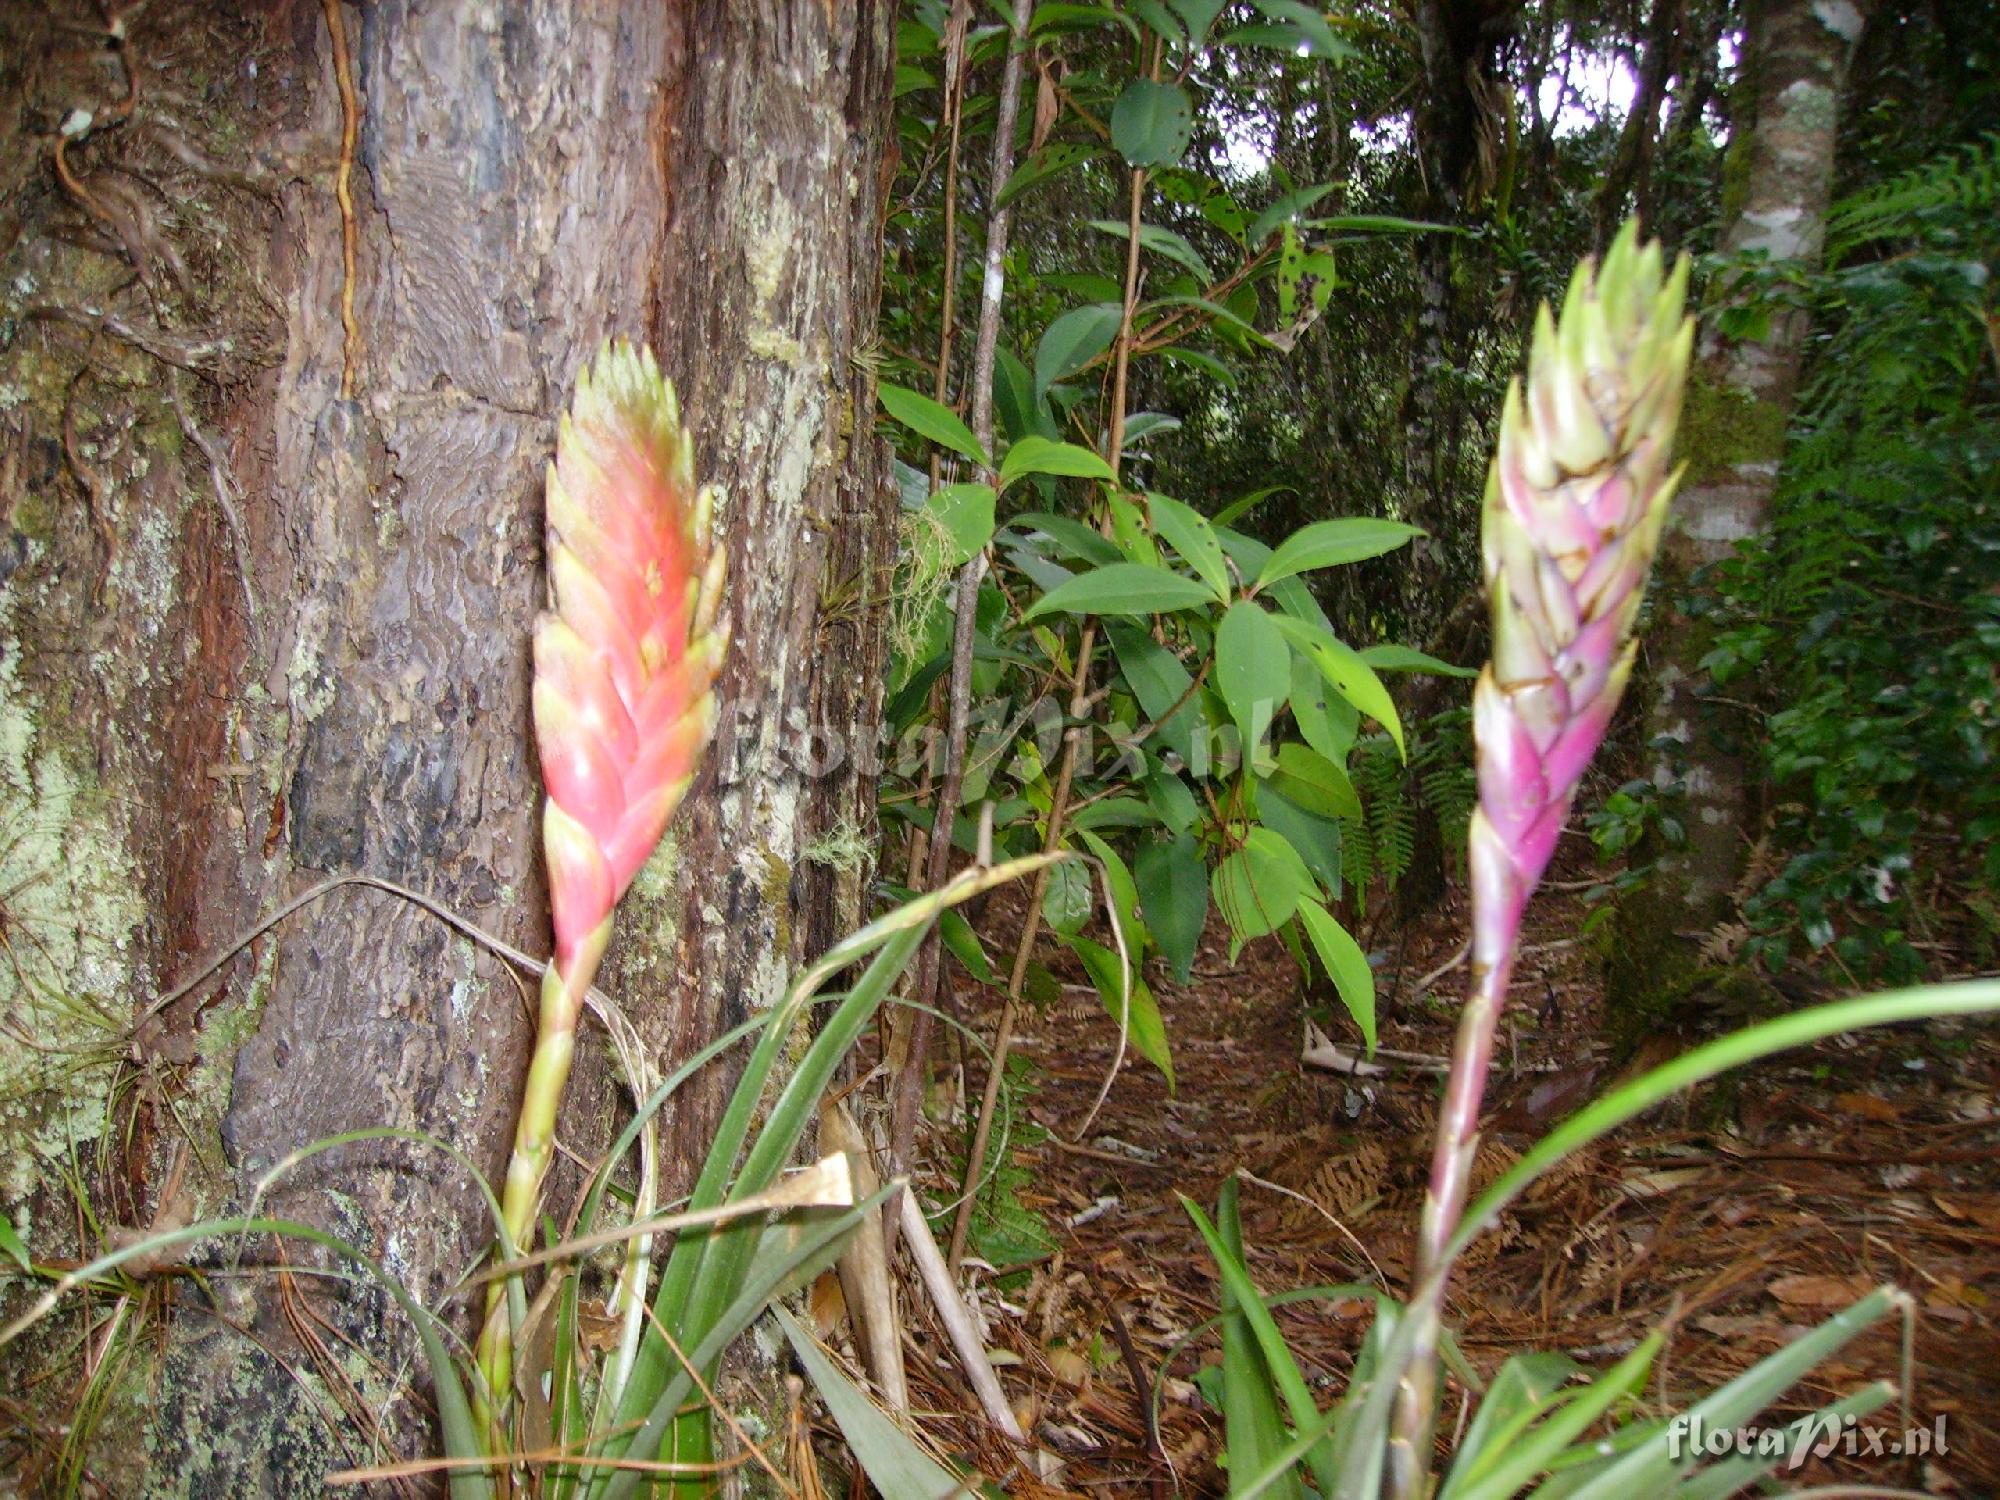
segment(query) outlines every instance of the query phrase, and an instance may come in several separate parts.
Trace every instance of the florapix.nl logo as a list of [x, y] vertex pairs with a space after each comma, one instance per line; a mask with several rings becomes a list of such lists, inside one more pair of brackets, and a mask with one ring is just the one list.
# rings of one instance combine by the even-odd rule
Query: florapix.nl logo
[[1903, 1428], [1865, 1424], [1852, 1414], [1817, 1413], [1781, 1427], [1711, 1426], [1696, 1412], [1679, 1414], [1668, 1423], [1669, 1452], [1673, 1460], [1751, 1456], [1782, 1459], [1782, 1467], [1795, 1472], [1809, 1460], [1836, 1456], [1864, 1460], [1948, 1455], [1946, 1418], [1940, 1414], [1930, 1425]]

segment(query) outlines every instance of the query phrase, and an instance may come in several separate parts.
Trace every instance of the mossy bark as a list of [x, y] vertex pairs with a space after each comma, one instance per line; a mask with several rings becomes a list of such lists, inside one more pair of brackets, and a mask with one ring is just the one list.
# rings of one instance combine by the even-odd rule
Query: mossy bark
[[[870, 612], [820, 618], [835, 583], [884, 565], [894, 510], [859, 352], [872, 335], [889, 62], [885, 7], [794, 3], [210, 4], [153, 0], [110, 31], [94, 7], [0, 7], [0, 922], [0, 1118], [16, 1168], [0, 1195], [42, 1256], [90, 1255], [57, 1172], [71, 1157], [105, 1227], [241, 1208], [269, 1168], [312, 1140], [385, 1123], [440, 1135], [498, 1170], [529, 1041], [521, 990], [494, 958], [392, 895], [344, 888], [303, 909], [157, 1015], [151, 1003], [265, 912], [328, 876], [360, 870], [411, 885], [530, 952], [547, 947], [527, 709], [529, 625], [542, 597], [541, 475], [576, 371], [610, 333], [650, 337], [681, 388], [706, 475], [724, 485], [737, 649], [720, 691], [731, 731], [676, 833], [680, 864], [626, 920], [605, 982], [670, 1061], [775, 992], [804, 947], [855, 916], [860, 885], [792, 874], [799, 845], [872, 806], [866, 760], [814, 777], [789, 738], [810, 713], [853, 743], [871, 744], [880, 628]], [[153, 1494], [316, 1494], [327, 1467], [371, 1456], [365, 1423], [323, 1424], [322, 1397], [373, 1414], [392, 1449], [428, 1442], [393, 1308], [354, 1284], [264, 1274], [183, 1284], [164, 1368], [141, 1329], [136, 1405], [154, 1412], [140, 1484]], [[474, 1188], [438, 1153], [378, 1141], [312, 1158], [263, 1195], [262, 1206], [342, 1233], [435, 1306], [481, 1250], [487, 1231]], [[344, 107], [328, 21], [341, 26], [355, 102], [350, 275], [337, 196]], [[726, 1078], [716, 1077], [672, 1121], [675, 1156], [697, 1151]], [[197, 1263], [270, 1265], [272, 1245], [210, 1245]], [[565, 1130], [587, 1155], [604, 1095], [585, 1091]], [[332, 1362], [317, 1369], [303, 1334], [319, 1317]]]
[[[1764, 531], [1776, 486], [1807, 327], [1801, 311], [1779, 310], [1762, 338], [1730, 338], [1713, 315], [1705, 320], [1681, 441], [1690, 468], [1670, 514], [1661, 554], [1660, 609], [1646, 641], [1648, 738], [1666, 747], [1655, 764], [1655, 780], [1683, 793], [1684, 844], [1645, 852], [1657, 861], [1649, 890], [1622, 908], [1616, 937], [1621, 949], [1648, 955], [1645, 960], [1612, 964], [1610, 1000], [1613, 1010], [1647, 1015], [1662, 997], [1685, 989], [1695, 966], [1695, 938], [1725, 916], [1759, 817], [1746, 758], [1749, 727], [1712, 712], [1700, 691], [1708, 639], [1699, 610], [1700, 571]], [[1762, 252], [1773, 262], [1815, 268], [1821, 257], [1841, 93], [1866, 12], [1848, 0], [1764, 0], [1754, 11], [1726, 182], [1723, 254]]]

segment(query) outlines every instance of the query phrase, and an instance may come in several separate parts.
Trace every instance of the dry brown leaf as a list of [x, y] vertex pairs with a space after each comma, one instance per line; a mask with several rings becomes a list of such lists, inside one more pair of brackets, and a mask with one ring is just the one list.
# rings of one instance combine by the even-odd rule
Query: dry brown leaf
[[1901, 1117], [1901, 1109], [1890, 1101], [1866, 1092], [1848, 1092], [1835, 1096], [1834, 1104], [1848, 1114], [1883, 1123], [1896, 1123]]
[[1862, 1277], [1822, 1275], [1796, 1275], [1778, 1278], [1771, 1283], [1768, 1289], [1773, 1297], [1788, 1307], [1833, 1310], [1845, 1307], [1872, 1289], [1873, 1283]]
[[1780, 1326], [1772, 1319], [1763, 1316], [1713, 1314], [1693, 1319], [1695, 1327], [1721, 1338], [1734, 1340], [1755, 1337], [1777, 1339]]

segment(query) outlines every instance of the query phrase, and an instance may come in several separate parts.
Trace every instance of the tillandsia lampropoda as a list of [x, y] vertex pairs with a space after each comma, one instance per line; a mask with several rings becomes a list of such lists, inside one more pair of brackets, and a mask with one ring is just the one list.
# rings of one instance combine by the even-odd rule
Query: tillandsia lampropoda
[[1523, 910], [1547, 867], [1583, 771], [1598, 747], [1632, 670], [1636, 618], [1679, 472], [1668, 467], [1693, 341], [1694, 321], [1683, 313], [1689, 264], [1684, 256], [1668, 271], [1658, 242], [1640, 243], [1636, 222], [1628, 222], [1596, 268], [1586, 261], [1572, 279], [1558, 321], [1544, 304], [1537, 317], [1526, 380], [1510, 386], [1484, 500], [1482, 548], [1493, 635], [1491, 657], [1476, 684], [1473, 703], [1479, 794], [1468, 837], [1473, 904], [1472, 979], [1448, 1078], [1421, 1227], [1410, 1315], [1418, 1319], [1397, 1422], [1397, 1492], [1415, 1495], [1428, 1474], [1436, 1350], [1449, 1244], [1457, 1228], [1477, 1147], [1478, 1116], [1498, 1019], [1511, 973]]
[[[546, 792], [543, 833], [556, 952], [543, 977], [537, 1034], [503, 1193], [502, 1214], [512, 1248], [525, 1249], [552, 1154], [557, 1108], [570, 1071], [578, 1020], [612, 931], [616, 905], [653, 851], [693, 777], [715, 723], [713, 684], [729, 634], [717, 614], [726, 554], [709, 537], [715, 492], [695, 484], [692, 448], [671, 386], [648, 351], [621, 340], [608, 344], [580, 379], [545, 482], [548, 559], [554, 609], [538, 618], [534, 638], [533, 717]], [[501, 1400], [512, 1368], [505, 1300], [496, 1289], [481, 1342], [481, 1365], [493, 1400]]]

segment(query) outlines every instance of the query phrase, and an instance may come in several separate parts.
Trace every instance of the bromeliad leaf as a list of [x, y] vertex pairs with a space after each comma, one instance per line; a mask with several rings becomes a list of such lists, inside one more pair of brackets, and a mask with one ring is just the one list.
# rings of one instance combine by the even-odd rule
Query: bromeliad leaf
[[966, 424], [950, 409], [932, 398], [893, 384], [880, 383], [877, 392], [883, 407], [894, 420], [936, 443], [960, 453], [983, 467], [988, 462], [984, 451]]
[[1202, 584], [1167, 569], [1123, 561], [1077, 575], [1048, 593], [1025, 613], [1024, 620], [1053, 612], [1084, 614], [1140, 616], [1169, 612], [1211, 602], [1211, 595]]
[[1273, 616], [1275, 624], [1291, 644], [1307, 656], [1337, 692], [1357, 709], [1381, 722], [1406, 760], [1407, 756], [1404, 733], [1392, 699], [1374, 671], [1359, 654], [1338, 639], [1288, 616]]

